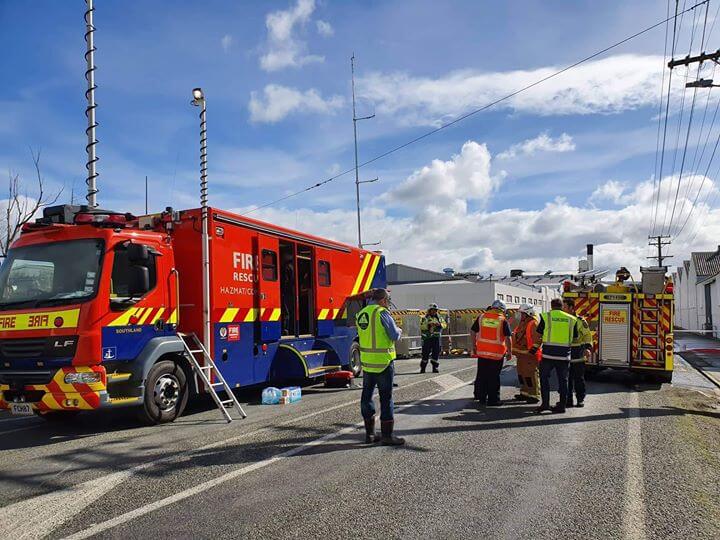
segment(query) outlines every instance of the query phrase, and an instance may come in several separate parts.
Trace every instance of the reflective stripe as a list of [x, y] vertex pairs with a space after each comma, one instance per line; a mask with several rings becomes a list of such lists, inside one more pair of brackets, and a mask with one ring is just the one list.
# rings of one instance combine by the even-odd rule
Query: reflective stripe
[[359, 347], [360, 352], [375, 353], [390, 353], [394, 351], [394, 349], [392, 348], [365, 348]]
[[569, 362], [570, 360], [567, 355], [563, 356], [558, 356], [547, 354], [543, 352], [543, 358], [547, 359], [560, 360], [567, 361]]

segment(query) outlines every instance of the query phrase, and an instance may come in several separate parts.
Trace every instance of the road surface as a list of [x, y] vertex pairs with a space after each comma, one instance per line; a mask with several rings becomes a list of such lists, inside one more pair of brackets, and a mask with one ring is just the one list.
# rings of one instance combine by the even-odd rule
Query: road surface
[[[327, 390], [320, 387], [305, 388], [302, 402], [288, 406], [259, 406], [256, 393], [244, 394], [250, 418], [227, 425], [207, 403], [200, 403], [175, 424], [157, 427], [138, 427], [129, 413], [87, 414], [71, 426], [54, 426], [39, 419], [0, 418], [0, 528], [11, 538], [253, 538], [583, 538], [718, 538], [720, 534], [720, 396], [712, 384], [679, 358], [674, 385], [639, 385], [622, 373], [603, 374], [590, 384], [586, 407], [561, 415], [535, 416], [531, 406], [511, 403], [501, 408], [478, 408], [472, 401], [473, 359], [444, 359], [441, 375], [417, 374], [417, 360], [398, 361], [396, 400], [398, 433], [408, 439], [405, 448], [364, 447], [359, 423], [359, 389]], [[514, 366], [503, 371], [502, 397], [509, 400], [514, 393]]]

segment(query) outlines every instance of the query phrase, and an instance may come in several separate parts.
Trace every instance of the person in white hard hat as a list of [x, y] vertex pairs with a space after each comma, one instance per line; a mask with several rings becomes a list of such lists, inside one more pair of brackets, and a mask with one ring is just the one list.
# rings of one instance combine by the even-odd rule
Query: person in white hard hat
[[529, 304], [523, 304], [519, 307], [520, 321], [513, 333], [514, 352], [517, 359], [516, 367], [519, 384], [519, 394], [515, 395], [516, 399], [530, 403], [538, 403], [540, 399], [539, 365], [541, 358], [541, 349], [537, 348], [535, 353], [529, 352], [535, 345], [535, 335], [538, 322], [533, 306]]
[[425, 373], [429, 359], [432, 364], [434, 373], [439, 373], [439, 358], [441, 347], [441, 339], [442, 331], [447, 327], [447, 323], [438, 313], [438, 305], [435, 303], [431, 303], [428, 308], [426, 315], [421, 318], [420, 326], [422, 341], [422, 354], [420, 368], [420, 373]]
[[477, 358], [477, 372], [474, 387], [474, 398], [480, 405], [497, 406], [503, 405], [500, 396], [501, 383], [500, 378], [504, 360], [511, 358], [513, 354], [512, 332], [506, 317], [507, 310], [505, 304], [499, 300], [495, 300], [484, 313], [480, 315], [471, 328], [471, 340], [473, 344], [473, 351], [472, 356]]

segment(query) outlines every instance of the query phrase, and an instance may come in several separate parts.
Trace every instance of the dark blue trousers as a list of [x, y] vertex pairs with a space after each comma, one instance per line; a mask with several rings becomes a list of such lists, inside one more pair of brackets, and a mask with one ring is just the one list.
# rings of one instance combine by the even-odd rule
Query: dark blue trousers
[[568, 395], [568, 391], [569, 361], [549, 359], [543, 357], [540, 366], [541, 396], [542, 400], [541, 407], [550, 407], [550, 379], [553, 371], [557, 372], [558, 386], [558, 391], [560, 395], [559, 401], [564, 408], [567, 401]]
[[385, 370], [380, 373], [363, 372], [363, 388], [361, 396], [361, 412], [364, 419], [369, 419], [375, 416], [376, 410], [373, 400], [374, 389], [377, 385], [379, 395], [381, 412], [380, 417], [380, 421], [388, 421], [394, 419], [393, 385], [394, 369], [394, 365], [392, 362]]

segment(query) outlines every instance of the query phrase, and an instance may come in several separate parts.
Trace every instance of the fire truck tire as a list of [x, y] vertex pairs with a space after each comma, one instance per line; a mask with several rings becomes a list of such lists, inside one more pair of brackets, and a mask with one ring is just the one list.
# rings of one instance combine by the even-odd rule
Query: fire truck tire
[[362, 375], [362, 366], [360, 360], [360, 350], [358, 342], [353, 342], [350, 348], [348, 356], [348, 370], [352, 372], [354, 377], [357, 378]]
[[49, 411], [47, 412], [38, 413], [38, 416], [49, 422], [57, 423], [61, 423], [70, 421], [75, 419], [81, 411]]
[[147, 424], [159, 424], [172, 422], [183, 413], [187, 403], [189, 391], [186, 374], [182, 367], [173, 360], [161, 360], [152, 366], [145, 381], [144, 401], [138, 413], [140, 420]]

